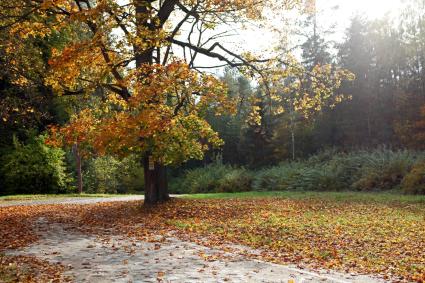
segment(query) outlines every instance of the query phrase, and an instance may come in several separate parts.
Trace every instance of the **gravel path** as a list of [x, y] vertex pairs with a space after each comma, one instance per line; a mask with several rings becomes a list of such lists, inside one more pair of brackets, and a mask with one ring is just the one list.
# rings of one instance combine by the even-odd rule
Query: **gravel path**
[[92, 204], [104, 202], [118, 202], [135, 201], [142, 200], [145, 198], [141, 195], [136, 195], [132, 196], [125, 196], [103, 197], [83, 197], [55, 198], [35, 200], [28, 200], [10, 201], [0, 202], [0, 207], [19, 206], [43, 205], [60, 204]]
[[346, 274], [330, 273], [320, 273], [299, 269], [293, 266], [285, 266], [249, 259], [242, 256], [208, 248], [192, 243], [180, 241], [171, 236], [157, 243], [151, 243], [133, 240], [129, 238], [107, 237], [102, 238], [81, 234], [70, 227], [48, 222], [45, 218], [39, 218], [35, 224], [37, 233], [42, 237], [40, 241], [19, 251], [10, 251], [15, 255], [33, 255], [39, 258], [48, 260], [53, 263], [59, 262], [68, 268], [65, 274], [77, 282], [201, 282], [291, 282], [290, 279], [294, 279], [296, 283], [317, 282], [334, 282], [338, 283], [349, 282], [362, 282], [375, 283], [384, 281], [365, 276], [354, 276]]

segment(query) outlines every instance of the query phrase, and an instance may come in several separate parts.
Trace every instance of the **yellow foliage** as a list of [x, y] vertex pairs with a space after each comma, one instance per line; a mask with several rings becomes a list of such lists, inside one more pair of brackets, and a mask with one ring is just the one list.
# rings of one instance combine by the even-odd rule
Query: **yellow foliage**
[[[179, 23], [181, 14], [187, 14], [186, 22], [192, 17], [205, 24], [204, 28], [213, 29], [222, 22], [231, 21], [262, 20], [268, 11], [280, 11], [309, 3], [299, 0], [266, 1], [248, 0], [208, 0], [204, 1], [184, 0], [177, 3], [173, 1], [130, 1], [128, 5], [123, 5], [118, 1], [103, 0], [92, 1], [45, 0], [41, 1], [12, 0], [0, 15], [0, 25], [8, 26], [9, 38], [20, 38], [7, 46], [9, 61], [12, 65], [25, 71], [41, 69], [29, 57], [25, 44], [31, 39], [40, 38], [62, 33], [67, 35], [64, 43], [52, 50], [44, 83], [60, 94], [78, 93], [91, 94], [101, 89], [105, 94], [102, 102], [93, 109], [86, 109], [74, 117], [69, 124], [60, 129], [52, 128], [52, 138], [50, 142], [69, 146], [77, 142], [88, 152], [103, 154], [107, 152], [123, 155], [133, 152], [151, 152], [157, 160], [165, 163], [182, 162], [192, 158], [202, 158], [203, 152], [214, 146], [219, 146], [222, 142], [203, 117], [207, 110], [213, 109], [218, 115], [235, 112], [235, 104], [228, 99], [226, 87], [214, 76], [192, 70], [187, 62], [178, 60], [172, 55], [166, 57], [175, 35], [180, 31]], [[293, 56], [287, 55], [284, 69], [280, 60], [262, 60], [247, 52], [237, 57], [244, 65], [240, 70], [259, 78], [259, 83], [267, 88], [270, 100], [285, 103], [291, 98], [293, 108], [307, 116], [322, 109], [324, 104], [332, 105], [342, 101], [343, 96], [334, 95], [342, 81], [351, 75], [342, 70], [335, 70], [331, 65], [317, 66], [309, 74]], [[250, 123], [260, 123], [260, 109], [254, 106], [249, 117]], [[18, 84], [28, 84], [26, 78], [18, 75], [15, 79]], [[275, 113], [288, 111], [280, 104]], [[14, 54], [25, 54], [24, 60]], [[213, 52], [217, 51], [206, 49], [202, 52]]]
[[106, 154], [106, 152], [118, 155], [125, 155], [130, 153], [150, 151], [154, 158], [166, 164], [179, 163], [194, 158], [202, 158], [205, 151], [212, 147], [220, 146], [223, 142], [203, 118], [201, 114], [208, 108], [215, 108], [217, 113], [234, 111], [234, 103], [227, 98], [227, 89], [220, 81], [211, 76], [204, 75], [200, 76], [194, 71], [189, 69], [187, 65], [181, 62], [174, 62], [166, 66], [156, 65], [147, 65], [131, 75], [142, 76], [144, 80], [136, 80], [132, 87], [134, 93], [128, 101], [116, 95], [110, 95], [106, 101], [94, 109], [86, 109], [73, 118], [70, 124], [60, 129], [52, 128], [50, 143], [54, 145], [60, 145], [71, 146], [76, 143], [88, 153]]

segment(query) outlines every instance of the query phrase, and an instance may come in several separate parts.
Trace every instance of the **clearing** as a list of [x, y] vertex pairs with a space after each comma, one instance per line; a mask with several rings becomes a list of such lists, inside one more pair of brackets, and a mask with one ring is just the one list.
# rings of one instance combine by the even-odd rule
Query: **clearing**
[[152, 209], [143, 208], [138, 201], [117, 201], [113, 198], [92, 199], [94, 203], [79, 202], [0, 207], [0, 281], [11, 282], [17, 281], [38, 282], [53, 280], [84, 282], [201, 282], [286, 282], [293, 277], [298, 282], [357, 282], [408, 281], [425, 282], [425, 203], [423, 197], [402, 196], [389, 194], [323, 193], [246, 193], [242, 194], [199, 195], [176, 199]]

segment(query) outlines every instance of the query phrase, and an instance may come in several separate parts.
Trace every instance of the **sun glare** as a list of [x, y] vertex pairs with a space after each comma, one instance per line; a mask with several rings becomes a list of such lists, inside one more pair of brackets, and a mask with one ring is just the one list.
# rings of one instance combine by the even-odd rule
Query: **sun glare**
[[356, 14], [361, 14], [366, 16], [370, 19], [374, 19], [382, 17], [388, 13], [393, 15], [398, 13], [402, 5], [401, 0], [355, 0], [357, 1], [349, 0], [318, 0], [317, 5], [323, 8], [334, 7], [338, 7], [338, 9], [341, 13], [341, 17], [349, 16]]

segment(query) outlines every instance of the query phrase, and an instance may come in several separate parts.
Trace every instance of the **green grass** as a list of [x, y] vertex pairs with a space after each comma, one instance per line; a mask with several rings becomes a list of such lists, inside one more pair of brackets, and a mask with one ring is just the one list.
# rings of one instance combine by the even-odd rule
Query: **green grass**
[[102, 194], [47, 194], [43, 195], [18, 195], [0, 196], [0, 202], [15, 201], [36, 200], [56, 199], [77, 198], [96, 198], [100, 197], [105, 198], [110, 197], [129, 196], [127, 195], [122, 195]]
[[405, 195], [398, 193], [374, 193], [352, 192], [312, 192], [290, 191], [285, 191], [283, 192], [255, 192], [233, 193], [198, 194], [188, 195], [183, 195], [184, 198], [193, 199], [235, 199], [258, 198], [283, 198], [299, 200], [306, 199], [319, 199], [337, 201], [371, 202], [386, 203], [392, 203], [396, 202], [401, 203], [418, 203], [425, 204], [425, 196]]

